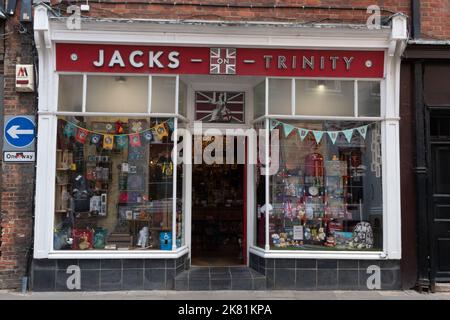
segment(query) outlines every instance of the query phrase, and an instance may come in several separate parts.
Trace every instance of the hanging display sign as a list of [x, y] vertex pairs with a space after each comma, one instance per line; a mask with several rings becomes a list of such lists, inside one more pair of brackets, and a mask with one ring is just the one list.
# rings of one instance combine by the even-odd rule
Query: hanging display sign
[[122, 73], [153, 73], [176, 74], [213, 74], [267, 76], [280, 76], [329, 77], [384, 78], [384, 51], [326, 50], [286, 49], [185, 47], [161, 46], [108, 45], [59, 43], [56, 46], [56, 70], [63, 72], [99, 72]]
[[17, 64], [16, 67], [16, 91], [19, 92], [33, 92], [34, 90], [34, 74], [33, 65]]

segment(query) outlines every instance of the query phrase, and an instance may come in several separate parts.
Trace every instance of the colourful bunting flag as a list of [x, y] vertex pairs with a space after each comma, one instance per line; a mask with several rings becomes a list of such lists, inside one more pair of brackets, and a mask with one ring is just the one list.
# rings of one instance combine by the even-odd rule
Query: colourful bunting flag
[[140, 135], [137, 133], [135, 134], [133, 134], [129, 135], [130, 145], [132, 147], [140, 147], [141, 145]]
[[298, 133], [300, 137], [301, 141], [303, 141], [306, 137], [309, 131], [305, 129], [301, 128], [296, 129], [298, 130]]
[[172, 118], [166, 121], [166, 122], [169, 130], [172, 131], [174, 130], [174, 121]]
[[366, 137], [368, 125], [366, 125], [364, 126], [358, 127], [357, 130], [363, 138], [364, 140]]
[[151, 131], [149, 130], [147, 131], [142, 134], [143, 138], [146, 142], [151, 142], [153, 139], [153, 135]]
[[80, 143], [83, 144], [85, 144], [89, 133], [88, 130], [82, 128], [78, 128], [75, 139]]
[[319, 144], [323, 136], [324, 132], [322, 131], [320, 131], [312, 130], [314, 136], [317, 144]]
[[269, 127], [270, 131], [271, 131], [280, 124], [280, 122], [274, 119], [271, 119], [269, 123]]
[[103, 148], [107, 150], [112, 150], [114, 145], [114, 135], [109, 134], [105, 134], [103, 137]]
[[283, 129], [285, 137], [288, 137], [290, 133], [294, 130], [294, 126], [287, 124], [283, 124]]
[[156, 134], [161, 141], [163, 138], [168, 136], [168, 131], [166, 126], [165, 123], [160, 123], [162, 124], [157, 125], [154, 127]]
[[92, 134], [90, 138], [90, 143], [93, 145], [97, 145], [101, 142], [102, 136], [99, 134]]
[[344, 135], [346, 139], [348, 142], [349, 143], [350, 143], [353, 135], [353, 130], [355, 129], [346, 129], [348, 130], [341, 131]]
[[120, 150], [124, 149], [127, 145], [128, 140], [126, 135], [120, 135], [116, 137], [115, 141], [116, 145], [116, 149]]
[[75, 135], [75, 131], [76, 127], [75, 125], [69, 122], [68, 121], [64, 128], [64, 135], [69, 138]]
[[327, 131], [328, 134], [330, 139], [331, 139], [331, 140], [334, 145], [338, 137], [339, 132], [337, 131]]

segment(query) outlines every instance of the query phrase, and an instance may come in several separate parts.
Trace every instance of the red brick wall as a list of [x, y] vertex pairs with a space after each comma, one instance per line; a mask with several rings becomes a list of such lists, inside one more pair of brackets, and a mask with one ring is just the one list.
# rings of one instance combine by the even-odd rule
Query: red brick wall
[[[34, 164], [12, 164], [2, 163], [1, 171], [0, 214], [0, 289], [11, 289], [20, 288], [21, 277], [25, 275], [27, 254], [32, 242], [32, 222], [34, 194], [33, 196], [35, 173]], [[5, 23], [5, 34], [4, 38], [5, 56], [3, 72], [5, 81], [4, 90], [4, 108], [1, 112], [5, 115], [18, 114], [35, 114], [35, 95], [31, 93], [16, 93], [15, 88], [15, 64], [20, 63], [33, 63], [31, 34], [32, 36], [31, 24], [24, 25], [28, 30], [27, 34], [19, 34], [19, 23], [14, 17], [8, 19]]]
[[421, 9], [421, 37], [428, 39], [445, 39], [450, 40], [450, 0], [424, 0], [420, 1]]
[[[348, 1], [323, 1], [311, 0], [307, 1], [287, 0], [283, 1], [263, 0], [250, 0], [246, 1], [234, 0], [213, 0], [193, 1], [187, 0], [176, 1], [177, 5], [171, 5], [174, 1], [154, 1], [158, 3], [162, 2], [167, 4], [149, 4], [147, 0], [133, 0], [127, 1], [117, 0], [95, 1], [89, 1], [91, 12], [85, 15], [100, 17], [133, 18], [181, 19], [244, 21], [275, 21], [304, 23], [309, 22], [335, 22], [364, 23], [369, 15], [365, 9], [370, 5], [375, 4], [386, 10], [381, 14], [388, 16], [395, 12], [402, 12], [409, 15], [410, 0], [390, 1], [377, 1], [373, 0], [361, 1], [352, 0]], [[55, 7], [67, 8], [67, 3], [56, 4], [58, 0], [52, 0]], [[245, 6], [254, 6], [251, 8], [236, 8], [232, 5]], [[86, 2], [83, 0], [70, 1], [79, 4]], [[185, 5], [189, 3], [201, 3], [204, 5]], [[308, 6], [319, 6], [324, 8], [308, 8]], [[215, 7], [207, 6], [207, 4], [217, 5]], [[262, 9], [261, 6], [270, 6]]]

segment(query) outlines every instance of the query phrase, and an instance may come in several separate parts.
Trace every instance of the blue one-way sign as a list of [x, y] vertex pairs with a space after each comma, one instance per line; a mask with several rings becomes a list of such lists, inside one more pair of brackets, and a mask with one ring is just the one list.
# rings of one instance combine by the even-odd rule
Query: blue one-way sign
[[[17, 149], [21, 149], [25, 148], [29, 149], [31, 144], [34, 142], [36, 134], [36, 128], [33, 116], [13, 116], [8, 118], [10, 119], [5, 119], [4, 136], [4, 141], [12, 147], [12, 150], [6, 146], [4, 146], [4, 150], [12, 151], [17, 148]], [[34, 146], [30, 148], [34, 150]]]

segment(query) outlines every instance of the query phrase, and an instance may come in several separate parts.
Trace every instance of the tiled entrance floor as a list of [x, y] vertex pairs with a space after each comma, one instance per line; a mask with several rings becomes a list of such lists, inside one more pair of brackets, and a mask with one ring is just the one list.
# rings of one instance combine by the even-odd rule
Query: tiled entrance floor
[[266, 290], [266, 277], [253, 269], [246, 267], [237, 266], [235, 267], [193, 267], [175, 277], [175, 290], [181, 291], [188, 290]]

